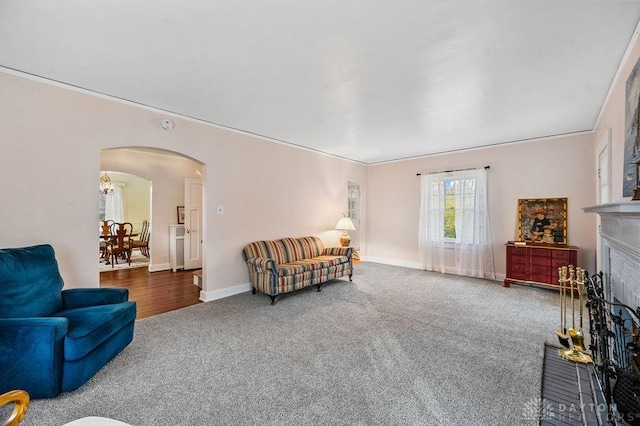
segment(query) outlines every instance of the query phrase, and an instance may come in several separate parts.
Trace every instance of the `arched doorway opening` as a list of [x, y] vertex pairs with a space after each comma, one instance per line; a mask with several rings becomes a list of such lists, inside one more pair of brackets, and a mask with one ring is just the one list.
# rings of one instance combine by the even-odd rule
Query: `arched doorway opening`
[[[179, 216], [179, 207], [185, 205], [185, 184], [187, 180], [204, 182], [205, 164], [179, 153], [155, 148], [137, 147], [121, 147], [101, 150], [101, 170], [105, 170], [137, 176], [151, 182], [149, 191], [150, 205], [149, 225], [151, 233], [149, 244], [150, 255], [148, 268], [150, 272], [171, 270], [171, 256], [170, 225], [178, 225], [181, 220]], [[199, 239], [198, 243], [202, 245], [205, 242]], [[203, 209], [205, 201], [201, 196]], [[201, 246], [200, 253], [204, 252]], [[203, 228], [201, 223], [199, 229]]]

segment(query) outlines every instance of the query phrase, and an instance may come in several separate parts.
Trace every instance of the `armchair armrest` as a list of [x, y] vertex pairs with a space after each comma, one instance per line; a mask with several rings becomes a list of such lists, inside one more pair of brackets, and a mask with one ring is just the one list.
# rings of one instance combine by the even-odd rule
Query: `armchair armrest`
[[276, 263], [273, 259], [265, 258], [251, 258], [247, 260], [247, 263], [253, 265], [256, 271], [273, 272], [277, 271]]
[[350, 258], [352, 257], [353, 249], [352, 247], [330, 247], [324, 249], [323, 254], [324, 255], [342, 256], [346, 256]]
[[122, 303], [123, 302], [128, 301], [128, 289], [122, 288], [78, 288], [76, 289], [68, 289], [61, 292], [63, 300], [64, 310], [93, 306]]
[[12, 389], [27, 389], [32, 398], [52, 397], [59, 394], [61, 381], [64, 350], [64, 339], [68, 329], [68, 319], [59, 317], [40, 317], [36, 318], [20, 318], [0, 319], [0, 393]]

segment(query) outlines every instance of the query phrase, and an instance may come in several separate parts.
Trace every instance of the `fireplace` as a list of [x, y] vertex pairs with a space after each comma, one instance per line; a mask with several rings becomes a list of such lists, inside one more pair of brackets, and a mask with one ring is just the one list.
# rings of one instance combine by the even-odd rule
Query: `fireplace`
[[627, 202], [608, 204], [584, 208], [584, 212], [594, 212], [600, 216], [600, 242], [599, 261], [602, 271], [594, 271], [587, 285], [587, 306], [589, 313], [590, 352], [593, 358], [593, 365], [599, 387], [602, 391], [607, 407], [608, 419], [624, 419], [626, 424], [640, 426], [640, 362], [640, 251], [640, 203]]
[[[632, 307], [640, 306], [640, 202], [626, 202], [612, 203], [583, 208], [585, 212], [597, 213], [600, 217], [600, 240], [601, 249], [598, 255], [603, 275], [607, 299], [615, 300]], [[599, 271], [589, 271], [595, 274]]]

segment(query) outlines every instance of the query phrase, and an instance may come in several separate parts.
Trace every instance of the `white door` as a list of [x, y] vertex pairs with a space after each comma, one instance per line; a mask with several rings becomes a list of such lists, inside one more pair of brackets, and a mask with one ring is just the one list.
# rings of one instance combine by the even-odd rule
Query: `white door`
[[610, 148], [610, 140], [611, 130], [609, 128], [598, 145], [596, 150], [597, 160], [597, 192], [598, 204], [610, 203], [610, 193], [611, 189], [610, 176], [610, 166], [609, 168], [610, 160], [609, 154]]
[[359, 259], [361, 226], [360, 213], [360, 185], [355, 182], [348, 182], [348, 212], [347, 216], [351, 219], [356, 229], [353, 231], [349, 231], [351, 238], [351, 245], [354, 249], [354, 258]]
[[[609, 128], [596, 147], [597, 182], [596, 186], [597, 194], [597, 204], [605, 204], [611, 202], [611, 170], [610, 166], [611, 162], [610, 156], [611, 136], [611, 128]], [[601, 220], [599, 215], [597, 215], [596, 257], [596, 267], [597, 271], [601, 271], [603, 266], [602, 263], [602, 250], [600, 232]]]
[[185, 181], [185, 216], [184, 255], [184, 269], [202, 269], [202, 182], [197, 179], [186, 178]]

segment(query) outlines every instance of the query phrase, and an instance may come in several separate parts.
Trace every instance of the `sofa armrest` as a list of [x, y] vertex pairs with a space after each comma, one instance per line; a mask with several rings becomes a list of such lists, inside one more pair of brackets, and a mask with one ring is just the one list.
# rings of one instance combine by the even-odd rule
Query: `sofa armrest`
[[79, 288], [75, 289], [62, 290], [62, 294], [64, 309], [66, 310], [99, 305], [116, 304], [128, 301], [128, 289], [122, 288]]
[[63, 360], [64, 354], [64, 340], [68, 330], [68, 322], [67, 318], [49, 317], [40, 317], [36, 318], [20, 318], [0, 319], [0, 393], [12, 389], [25, 389], [32, 398], [53, 397], [60, 393]]
[[325, 248], [322, 255], [342, 256], [346, 256], [350, 258], [352, 257], [353, 249], [352, 247], [328, 247], [330, 248]]
[[277, 271], [276, 263], [273, 259], [265, 258], [251, 258], [247, 260], [247, 263], [253, 265], [256, 271], [273, 272]]

